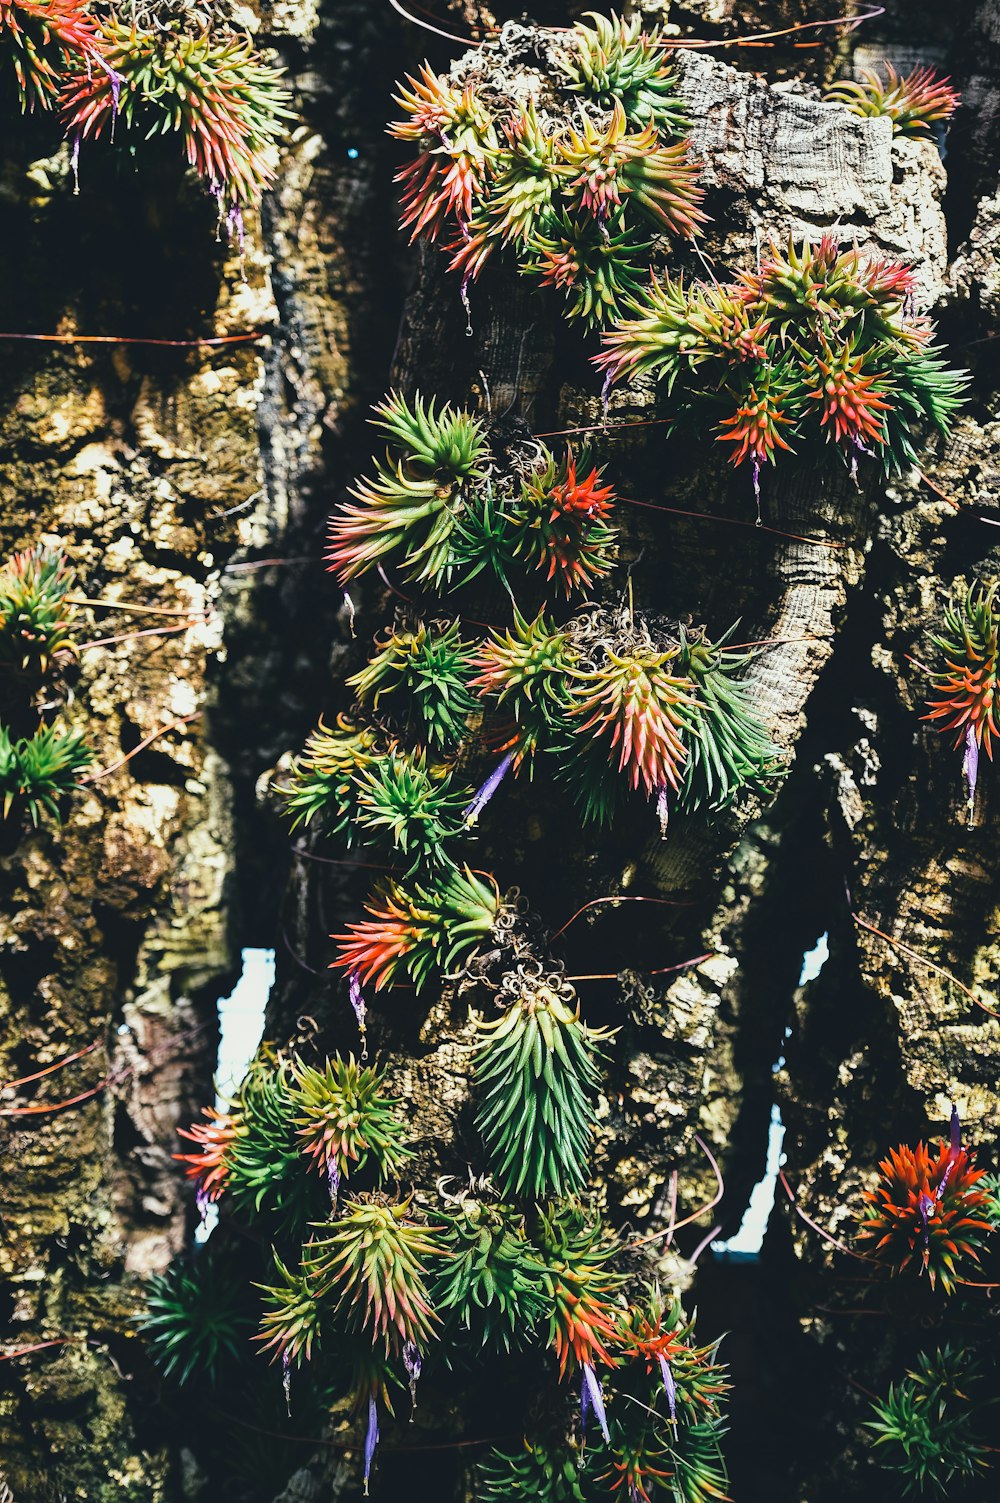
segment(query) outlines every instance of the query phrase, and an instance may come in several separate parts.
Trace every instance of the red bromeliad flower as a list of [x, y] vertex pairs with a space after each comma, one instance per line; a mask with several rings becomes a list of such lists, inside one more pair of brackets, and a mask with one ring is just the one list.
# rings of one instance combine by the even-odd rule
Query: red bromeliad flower
[[864, 1194], [869, 1207], [859, 1225], [858, 1237], [872, 1243], [871, 1256], [898, 1273], [918, 1258], [933, 1287], [938, 1278], [946, 1292], [952, 1292], [958, 1276], [956, 1264], [964, 1258], [977, 1262], [984, 1235], [991, 1230], [991, 1223], [977, 1215], [988, 1203], [989, 1197], [978, 1185], [986, 1172], [975, 1168], [971, 1154], [958, 1144], [957, 1116], [953, 1116], [952, 1142], [940, 1144], [935, 1154], [922, 1142], [914, 1148], [901, 1144], [879, 1165], [880, 1180], [875, 1189]]
[[853, 348], [849, 343], [836, 352], [827, 349], [825, 355], [816, 354], [811, 364], [811, 376], [819, 384], [805, 393], [805, 400], [815, 403], [821, 408], [820, 424], [826, 429], [827, 439], [839, 443], [846, 441], [858, 448], [864, 448], [869, 441], [881, 446], [884, 441], [884, 413], [891, 411], [891, 405], [882, 394], [879, 377], [864, 375], [864, 356], [853, 356]]
[[197, 1154], [174, 1154], [174, 1158], [188, 1165], [186, 1175], [197, 1182], [199, 1199], [215, 1202], [222, 1195], [229, 1172], [228, 1153], [241, 1132], [236, 1118], [209, 1107], [203, 1109], [207, 1122], [193, 1124], [189, 1129], [177, 1128], [178, 1135], [200, 1146]]
[[996, 609], [998, 587], [995, 583], [988, 590], [979, 585], [969, 590], [963, 601], [951, 604], [946, 611], [944, 633], [931, 639], [944, 656], [945, 667], [930, 676], [937, 693], [928, 702], [927, 720], [939, 722], [938, 728], [943, 731], [956, 731], [956, 747], [973, 737], [977, 748], [982, 747], [992, 761], [993, 737], [1000, 736], [997, 718], [997, 703], [1000, 690], [1000, 616]]
[[620, 655], [608, 648], [606, 668], [578, 673], [570, 715], [580, 719], [579, 732], [593, 730], [617, 749], [619, 770], [626, 772], [633, 790], [642, 783], [649, 795], [657, 794], [666, 786], [679, 789], [680, 771], [687, 756], [681, 734], [689, 727], [684, 711], [697, 705], [689, 679], [672, 676], [666, 669], [677, 656], [676, 648], [663, 652], [636, 652]]
[[735, 443], [736, 447], [729, 458], [736, 467], [749, 459], [758, 465], [774, 461], [776, 449], [791, 452], [791, 445], [782, 437], [781, 428], [792, 426], [792, 420], [781, 411], [780, 396], [772, 392], [766, 383], [751, 387], [748, 394], [733, 416], [722, 421], [719, 426], [718, 441]]
[[100, 71], [101, 39], [95, 21], [88, 13], [91, 0], [0, 0], [0, 63], [6, 55], [13, 69], [22, 110], [52, 109], [58, 95], [61, 74], [72, 62]]
[[411, 240], [422, 237], [435, 242], [450, 219], [456, 221], [463, 233], [467, 232], [475, 203], [483, 194], [487, 170], [498, 144], [490, 114], [477, 100], [472, 84], [459, 91], [424, 65], [419, 80], [409, 76], [396, 100], [410, 117], [389, 126], [389, 133], [397, 139], [415, 142], [421, 147], [417, 157], [398, 172], [395, 179], [403, 185], [401, 226], [412, 227]]
[[573, 175], [566, 188], [578, 208], [603, 224], [630, 198], [650, 222], [667, 233], [691, 239], [707, 218], [700, 206], [704, 191], [696, 183], [699, 166], [690, 156], [688, 142], [662, 146], [654, 123], [639, 133], [629, 134], [627, 118], [620, 102], [616, 101], [609, 126], [602, 130], [585, 117], [580, 133], [571, 127], [559, 143], [560, 158]]
[[576, 588], [588, 588], [594, 580], [607, 574], [611, 566], [609, 549], [615, 535], [605, 520], [613, 511], [613, 487], [600, 485], [601, 472], [596, 466], [578, 479], [575, 455], [568, 448], [565, 457], [558, 463], [550, 456], [544, 468], [527, 479], [522, 488], [522, 496], [528, 515], [523, 548], [528, 559], [545, 572], [546, 580], [558, 579], [567, 597]]

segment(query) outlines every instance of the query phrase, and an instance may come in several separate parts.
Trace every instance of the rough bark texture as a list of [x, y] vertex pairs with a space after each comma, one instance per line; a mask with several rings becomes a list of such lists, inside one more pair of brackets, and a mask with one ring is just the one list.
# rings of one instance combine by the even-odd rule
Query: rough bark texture
[[[354, 590], [358, 639], [319, 560], [325, 515], [366, 461], [363, 408], [390, 384], [484, 407], [499, 423], [543, 433], [602, 422], [596, 381], [553, 304], [493, 271], [473, 290], [470, 338], [455, 282], [434, 250], [405, 254], [394, 235], [390, 156], [380, 141], [392, 79], [437, 44], [361, 0], [261, 4], [261, 31], [290, 65], [300, 114], [261, 227], [252, 226], [245, 284], [212, 242], [209, 210], [177, 175], [118, 181], [96, 154], [74, 199], [67, 159], [35, 122], [3, 135], [0, 233], [21, 248], [0, 298], [4, 329], [163, 336], [262, 331], [259, 343], [206, 353], [6, 346], [0, 389], [0, 543], [5, 554], [42, 536], [65, 541], [85, 596], [190, 611], [189, 630], [88, 649], [73, 685], [70, 720], [89, 726], [106, 769], [163, 726], [201, 712], [90, 786], [61, 829], [28, 834], [0, 857], [0, 1081], [31, 1074], [96, 1040], [97, 1050], [35, 1086], [1, 1093], [4, 1109], [55, 1102], [110, 1081], [76, 1109], [3, 1119], [2, 1353], [50, 1340], [66, 1344], [0, 1364], [0, 1485], [15, 1502], [215, 1497], [131, 1335], [142, 1275], [165, 1265], [189, 1235], [193, 1212], [172, 1159], [176, 1129], [209, 1094], [217, 996], [243, 943], [274, 943], [280, 962], [267, 1033], [283, 1040], [308, 1013], [331, 1049], [355, 1042], [345, 995], [327, 979], [328, 934], [357, 912], [366, 875], [324, 865], [319, 844], [291, 855], [263, 777], [332, 709], [393, 603], [377, 589]], [[1000, 217], [995, 178], [1000, 15], [994, 0], [953, 13], [898, 2], [884, 18], [817, 51], [690, 51], [677, 56], [713, 215], [704, 254], [724, 272], [752, 262], [768, 239], [836, 230], [917, 265], [922, 297], [975, 377], [971, 401], [944, 453], [928, 453], [924, 470], [961, 511], [913, 477], [891, 486], [808, 470], [766, 484], [759, 532], [748, 484], [699, 444], [607, 435], [608, 470], [621, 494], [717, 519], [629, 510], [612, 600], [630, 583], [638, 607], [777, 642], [755, 658], [749, 678], [773, 738], [790, 753], [791, 771], [772, 807], [674, 827], [663, 845], [640, 809], [600, 842], [581, 835], [558, 792], [515, 787], [484, 838], [481, 863], [522, 888], [550, 933], [590, 898], [641, 890], [684, 906], [610, 911], [576, 922], [558, 949], [572, 974], [620, 972], [620, 984], [580, 986], [589, 1019], [623, 1025], [608, 1078], [594, 1178], [616, 1219], [655, 1228], [674, 1167], [689, 1210], [710, 1196], [715, 1181], [692, 1139], [698, 1131], [721, 1159], [727, 1188], [715, 1219], [732, 1232], [761, 1173], [772, 1100], [782, 1104], [790, 1176], [809, 1215], [842, 1237], [886, 1147], [940, 1127], [953, 1100], [989, 1160], [997, 1136], [999, 1024], [972, 1000], [997, 1005], [996, 790], [987, 767], [970, 831], [954, 754], [919, 721], [922, 681], [910, 663], [955, 583], [996, 575], [1000, 416], [996, 411]], [[894, 1348], [886, 1322], [850, 1321], [843, 1263], [781, 1201], [758, 1268], [700, 1264], [695, 1289], [706, 1329], [734, 1329], [733, 1496], [803, 1503], [886, 1495], [857, 1432], [866, 1402], [847, 1380], [884, 1389]], [[477, 1154], [468, 1106], [468, 998], [447, 990], [427, 1008], [390, 1000], [372, 1020], [371, 1039], [410, 1105], [417, 1184], [464, 1168]], [[860, 41], [877, 53], [946, 61], [974, 105], [950, 137], [947, 179], [935, 144], [893, 140], [888, 120], [858, 121], [790, 74], [829, 77]], [[542, 98], [561, 40], [513, 19], [494, 42], [456, 63], [458, 77], [492, 72], [507, 92]], [[350, 1417], [337, 1415], [323, 1446], [302, 1442], [267, 1459], [290, 1482], [258, 1494], [290, 1502], [356, 1494], [355, 1468], [341, 1457]], [[838, 14], [842, 6], [688, 0], [669, 17], [680, 33], [713, 39]], [[467, 1454], [389, 1458], [384, 1481], [457, 1497], [468, 1480]], [[425, 1441], [490, 1429], [493, 1399], [485, 1389], [452, 1415], [417, 1413]], [[93, 639], [164, 623], [92, 607]], [[798, 987], [802, 953], [826, 930], [832, 956], [817, 981]], [[639, 385], [612, 399], [611, 419], [651, 415], [654, 392]], [[640, 974], [709, 950], [714, 957], [665, 985]], [[109, 250], [107, 223], [125, 226], [129, 264]], [[446, 26], [489, 22], [483, 7], [457, 7]], [[564, 25], [572, 7], [551, 5], [539, 19]], [[664, 1270], [685, 1283], [692, 1274], [675, 1257]], [[709, 1223], [680, 1240], [689, 1256]]]

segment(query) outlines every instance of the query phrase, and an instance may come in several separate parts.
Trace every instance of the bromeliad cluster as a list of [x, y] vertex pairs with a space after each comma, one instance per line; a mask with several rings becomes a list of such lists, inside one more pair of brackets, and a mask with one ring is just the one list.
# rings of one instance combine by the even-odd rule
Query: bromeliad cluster
[[402, 223], [414, 237], [442, 243], [465, 288], [495, 253], [508, 252], [524, 273], [565, 293], [567, 315], [590, 329], [612, 320], [647, 278], [651, 234], [690, 240], [705, 220], [695, 162], [686, 139], [687, 122], [659, 29], [645, 33], [640, 22], [592, 16], [593, 25], [577, 24], [560, 52], [560, 77], [547, 80], [558, 96], [557, 105], [530, 101], [496, 110], [494, 90], [482, 86], [480, 73], [464, 84], [440, 77], [424, 66], [419, 78], [408, 78], [398, 98], [406, 117], [390, 127], [391, 135], [414, 146], [417, 155], [397, 174], [402, 186]]
[[955, 748], [964, 747], [962, 770], [966, 785], [969, 824], [973, 822], [981, 750], [993, 761], [993, 738], [998, 736], [998, 677], [1000, 673], [1000, 611], [997, 604], [998, 586], [973, 585], [963, 596], [953, 599], [945, 610], [943, 631], [930, 637], [942, 664], [930, 673], [930, 681], [935, 689], [928, 701], [926, 719], [935, 723], [941, 732], [955, 732]]
[[868, 1206], [858, 1226], [858, 1239], [870, 1257], [896, 1275], [914, 1266], [926, 1273], [932, 1288], [938, 1283], [949, 1294], [962, 1281], [961, 1266], [976, 1262], [993, 1225], [987, 1217], [993, 1199], [984, 1183], [985, 1171], [976, 1168], [973, 1153], [962, 1146], [958, 1112], [953, 1108], [949, 1138], [933, 1151], [925, 1144], [899, 1146], [880, 1164], [878, 1185], [864, 1196]]
[[0, 88], [8, 89], [11, 79], [22, 112], [36, 110], [51, 111], [57, 107], [62, 79], [75, 68], [100, 70], [102, 65], [102, 43], [97, 23], [91, 14], [91, 0], [0, 0]]
[[[663, 1479], [677, 1480], [693, 1503], [724, 1497], [720, 1407], [727, 1385], [714, 1348], [698, 1346], [685, 1313], [639, 1271], [629, 1282], [621, 1272], [624, 1248], [581, 1199], [599, 1082], [597, 1063], [610, 1033], [583, 1025], [571, 986], [536, 963], [507, 974], [497, 1000], [504, 1010], [497, 1021], [480, 1023], [474, 1070], [479, 1126], [492, 1176], [455, 1195], [441, 1182], [439, 1205], [386, 1190], [409, 1156], [407, 1134], [382, 1072], [339, 1058], [315, 1065], [264, 1050], [226, 1115], [209, 1109], [204, 1122], [182, 1132], [198, 1149], [182, 1156], [204, 1202], [227, 1195], [271, 1244], [256, 1343], [282, 1367], [287, 1396], [295, 1369], [313, 1363], [311, 1382], [349, 1390], [365, 1426], [364, 1471], [366, 1491], [391, 1387], [404, 1371], [412, 1390], [428, 1361], [496, 1361], [516, 1349], [548, 1351], [560, 1386], [572, 1379], [582, 1396], [581, 1435], [576, 1438], [565, 1388], [553, 1392], [546, 1456], [576, 1466], [589, 1413], [596, 1417], [605, 1447], [589, 1442], [586, 1452], [588, 1498], [646, 1497]], [[222, 1282], [211, 1255], [194, 1268], [181, 1264], [152, 1286], [144, 1325], [156, 1360], [179, 1379], [215, 1383], [219, 1369], [240, 1359], [249, 1335], [246, 1300]], [[526, 1457], [497, 1451], [483, 1474], [485, 1497], [518, 1496]], [[349, 1177], [351, 1194], [338, 1198]]]
[[[73, 580], [62, 551], [41, 545], [13, 556], [0, 571], [0, 717], [0, 822], [26, 813], [36, 827], [44, 813], [59, 821], [64, 800], [79, 786], [79, 776], [95, 759], [81, 731], [61, 729], [47, 720], [53, 687], [77, 654], [72, 625], [73, 609], [65, 602]], [[26, 734], [17, 734], [15, 722]]]
[[144, 139], [171, 134], [178, 138], [188, 165], [203, 179], [218, 202], [221, 221], [242, 235], [242, 210], [259, 202], [261, 193], [273, 183], [278, 157], [278, 144], [291, 117], [288, 92], [281, 86], [282, 70], [265, 63], [248, 37], [199, 26], [192, 18], [156, 19], [138, 26], [123, 4], [99, 23], [100, 66], [75, 67], [65, 79], [61, 104], [76, 160], [82, 142], [134, 131]]
[[604, 350], [594, 360], [609, 382], [647, 373], [659, 380], [669, 421], [676, 427], [689, 415], [730, 449], [733, 464], [750, 464], [756, 486], [761, 467], [790, 452], [837, 453], [854, 471], [860, 455], [877, 460], [887, 474], [915, 461], [919, 429], [929, 427], [946, 433], [967, 379], [945, 365], [928, 321], [913, 312], [914, 278], [905, 265], [851, 249], [842, 252], [832, 234], [813, 244], [774, 246], [758, 272], [742, 272], [735, 283], [723, 286], [663, 277], [631, 303], [630, 314], [604, 336]]
[[826, 99], [843, 104], [854, 114], [862, 118], [888, 117], [892, 123], [893, 135], [927, 138], [935, 127], [949, 120], [960, 103], [960, 97], [950, 84], [950, 79], [940, 77], [932, 67], [918, 66], [903, 78], [890, 63], [884, 67], [885, 79], [873, 70], [862, 70], [860, 80], [847, 80], [836, 83], [827, 90]]
[[568, 448], [559, 458], [538, 441], [510, 449], [505, 462], [492, 448], [484, 425], [468, 412], [422, 400], [418, 393], [411, 404], [396, 395], [377, 407], [375, 425], [389, 441], [385, 459], [377, 463], [374, 478], [360, 482], [352, 494], [356, 500], [340, 505], [331, 518], [327, 556], [331, 569], [343, 584], [387, 564], [397, 566], [405, 579], [438, 591], [454, 589], [481, 575], [494, 577], [510, 592], [512, 579], [528, 574], [555, 585], [566, 595], [586, 589], [610, 570], [615, 532], [610, 523], [614, 492], [601, 482], [600, 470]]
[[745, 652], [727, 646], [735, 627], [713, 645], [702, 630], [660, 630], [630, 611], [614, 612], [592, 606], [559, 628], [543, 611], [530, 623], [516, 613], [512, 631], [494, 632], [478, 653], [475, 686], [496, 714], [495, 737], [516, 765], [530, 768], [539, 750], [553, 752], [558, 772], [572, 790], [586, 820], [609, 824], [624, 789], [639, 790], [654, 799], [664, 834], [670, 800], [676, 798], [686, 810], [728, 808], [744, 787], [766, 793], [781, 770], [778, 750], [770, 742], [737, 675], [749, 660]]
[[992, 1447], [987, 1444], [990, 1399], [982, 1393], [983, 1365], [972, 1353], [959, 1347], [948, 1346], [920, 1353], [915, 1365], [898, 1384], [891, 1385], [885, 1399], [873, 1403], [874, 1419], [867, 1425], [875, 1437], [874, 1445], [883, 1466], [904, 1480], [906, 1494], [925, 1494], [948, 1498], [988, 1469]]

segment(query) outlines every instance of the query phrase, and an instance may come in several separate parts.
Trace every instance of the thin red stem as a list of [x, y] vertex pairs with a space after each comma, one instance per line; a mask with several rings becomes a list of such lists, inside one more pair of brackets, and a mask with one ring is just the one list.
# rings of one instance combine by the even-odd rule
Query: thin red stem
[[37, 334], [0, 332], [0, 341], [36, 342], [75, 345], [147, 346], [177, 348], [215, 347], [257, 341], [264, 337], [262, 332], [253, 332], [227, 336], [178, 340], [120, 336]]
[[[719, 952], [707, 952], [704, 954], [674, 965], [643, 972], [644, 975], [653, 976], [671, 974], [691, 968], [711, 958]], [[564, 978], [570, 982], [618, 980], [620, 973], [602, 973], [568, 976]]]
[[86, 784], [93, 783], [124, 767], [129, 761], [161, 737], [199, 718], [201, 711], [199, 710], [175, 720], [153, 732], [117, 762], [80, 780]]
[[73, 1053], [45, 1068], [27, 1076], [0, 1084], [0, 1090], [11, 1090], [41, 1079], [62, 1069], [74, 1062], [84, 1057], [100, 1047], [100, 1041], [96, 1041], [86, 1047]]
[[143, 629], [91, 640], [80, 644], [79, 651], [81, 652], [99, 647], [113, 645], [141, 638], [186, 632], [209, 618], [203, 614], [175, 626]]
[[670, 1222], [666, 1229], [659, 1229], [629, 1244], [627, 1250], [632, 1251], [642, 1247], [652, 1241], [663, 1240], [665, 1244], [669, 1244], [676, 1232], [698, 1220], [721, 1202], [725, 1189], [723, 1177], [717, 1161], [712, 1152], [699, 1134], [694, 1134], [694, 1140], [707, 1158], [717, 1180], [717, 1189], [712, 1199], [690, 1215], [679, 1222], [674, 1221], [674, 1209], [672, 1208]]
[[852, 910], [851, 917], [857, 925], [895, 947], [926, 967], [954, 984], [978, 1007], [992, 1017], [1000, 1019], [1000, 1011], [991, 1008], [980, 1000], [969, 988], [951, 973], [923, 956], [909, 945], [891, 936], [862, 918]]
[[596, 906], [631, 902], [648, 903], [666, 906], [693, 906], [690, 902], [679, 900], [668, 900], [650, 897], [623, 895], [610, 895], [592, 900], [580, 907], [563, 926], [550, 936], [550, 943], [557, 939], [587, 910]]
[[799, 1205], [795, 1195], [783, 1171], [779, 1169], [778, 1177], [795, 1212], [801, 1220], [820, 1235], [832, 1246], [843, 1253], [860, 1261], [869, 1262], [873, 1260], [851, 1249], [834, 1237], [803, 1211]]

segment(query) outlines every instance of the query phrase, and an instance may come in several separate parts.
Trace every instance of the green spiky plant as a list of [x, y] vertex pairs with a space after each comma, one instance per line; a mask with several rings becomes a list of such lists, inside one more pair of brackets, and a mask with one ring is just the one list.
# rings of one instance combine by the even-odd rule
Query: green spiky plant
[[294, 1059], [291, 1066], [292, 1099], [300, 1148], [329, 1179], [335, 1173], [338, 1181], [370, 1165], [380, 1180], [393, 1179], [409, 1157], [406, 1127], [399, 1114], [399, 1101], [385, 1092], [385, 1071], [358, 1063], [352, 1056], [327, 1059], [321, 1069]]
[[557, 976], [538, 978], [520, 972], [520, 996], [499, 1019], [478, 1024], [483, 1041], [473, 1067], [479, 1103], [476, 1118], [496, 1178], [504, 1196], [538, 1198], [576, 1193], [585, 1185], [589, 1144], [595, 1117], [601, 1047], [613, 1038], [616, 1030], [592, 1029], [583, 1024], [572, 988]]
[[500, 737], [504, 751], [514, 747], [518, 763], [526, 759], [530, 770], [537, 751], [551, 742], [561, 724], [569, 703], [567, 677], [578, 661], [567, 633], [556, 626], [543, 610], [529, 623], [515, 606], [513, 630], [492, 631], [479, 650], [474, 663], [479, 672], [471, 685], [484, 698], [492, 700], [503, 716], [513, 716], [513, 725], [506, 724]]
[[513, 1450], [493, 1448], [483, 1460], [479, 1469], [479, 1495], [485, 1503], [574, 1503], [588, 1503], [577, 1454], [569, 1450], [565, 1444], [526, 1439], [520, 1448]]
[[751, 660], [748, 653], [726, 647], [736, 629], [734, 625], [716, 644], [681, 631], [681, 649], [677, 667], [695, 685], [698, 700], [691, 719], [692, 736], [686, 742], [688, 754], [680, 796], [682, 805], [691, 812], [704, 804], [713, 809], [728, 808], [740, 790], [748, 786], [769, 797], [774, 782], [783, 772], [779, 749], [772, 744], [753, 708], [747, 689], [735, 676]]
[[73, 66], [99, 68], [102, 46], [100, 34], [90, 10], [90, 0], [0, 0], [0, 79], [10, 70], [22, 113], [38, 108], [46, 112], [56, 107], [62, 79]]
[[476, 1197], [469, 1192], [441, 1211], [436, 1231], [444, 1257], [436, 1267], [432, 1290], [432, 1303], [449, 1325], [469, 1334], [471, 1340], [480, 1347], [508, 1351], [526, 1344], [545, 1306], [539, 1283], [542, 1267], [538, 1252], [527, 1237], [523, 1214], [511, 1205]]
[[647, 261], [652, 243], [632, 228], [617, 224], [610, 230], [588, 219], [581, 221], [562, 210], [549, 222], [532, 230], [520, 259], [520, 269], [528, 276], [537, 277], [541, 286], [553, 287], [565, 295], [564, 313], [569, 322], [578, 321], [586, 331], [605, 327], [624, 318], [633, 300], [639, 296], [648, 278]]
[[272, 1222], [277, 1233], [292, 1235], [299, 1231], [317, 1205], [319, 1199], [303, 1153], [297, 1125], [298, 1104], [290, 1061], [279, 1060], [267, 1049], [254, 1061], [239, 1091], [236, 1110], [239, 1127], [226, 1151], [226, 1193], [239, 1211], [248, 1216], [263, 1216]]
[[351, 492], [357, 503], [343, 503], [331, 517], [327, 559], [344, 584], [384, 561], [397, 562], [406, 578], [439, 589], [448, 581], [452, 565], [452, 537], [458, 515], [471, 487], [485, 479], [490, 459], [483, 427], [470, 413], [424, 401], [418, 392], [410, 404], [396, 394], [377, 407], [374, 425], [388, 437], [389, 447], [385, 460], [377, 463], [375, 479], [361, 481]]
[[262, 1351], [281, 1361], [285, 1369], [310, 1361], [321, 1340], [324, 1321], [324, 1309], [306, 1273], [290, 1271], [275, 1252], [273, 1259], [275, 1276], [273, 1282], [257, 1286], [262, 1292], [264, 1310], [256, 1338]]
[[347, 932], [336, 936], [340, 951], [333, 965], [366, 981], [373, 981], [377, 991], [405, 976], [409, 978], [419, 994], [435, 969], [446, 974], [461, 966], [491, 934], [501, 908], [500, 894], [492, 878], [480, 879], [467, 867], [462, 870], [447, 871], [433, 885], [390, 883], [383, 894], [365, 905], [370, 918], [348, 926]]
[[419, 236], [435, 241], [450, 222], [466, 229], [497, 150], [497, 135], [491, 114], [477, 99], [474, 88], [456, 89], [423, 65], [419, 78], [408, 77], [395, 101], [405, 110], [405, 118], [389, 126], [391, 136], [416, 145], [418, 155], [396, 175], [402, 186], [403, 227], [412, 229], [411, 240]]
[[338, 716], [334, 728], [328, 728], [321, 719], [316, 730], [310, 734], [302, 754], [295, 761], [288, 779], [275, 787], [285, 811], [292, 818], [292, 829], [309, 824], [320, 815], [330, 831], [350, 841], [357, 825], [359, 777], [367, 769], [378, 764], [383, 754], [377, 732], [369, 727], [357, 725], [345, 716]]
[[423, 621], [400, 617], [377, 644], [377, 650], [361, 670], [346, 680], [364, 708], [374, 713], [388, 713], [419, 734], [428, 745], [444, 753], [454, 750], [465, 736], [477, 703], [468, 689], [475, 649], [462, 639], [459, 621]]
[[613, 12], [609, 18], [589, 11], [585, 18], [592, 24], [576, 23], [571, 39], [572, 47], [566, 61], [570, 89], [608, 110], [619, 101], [630, 124], [641, 128], [653, 123], [659, 131], [676, 138], [687, 134], [690, 127], [685, 106], [678, 95], [676, 75], [666, 65], [662, 29], [645, 30], [641, 19], [627, 21]]
[[73, 584], [73, 576], [62, 551], [42, 544], [13, 556], [0, 572], [0, 669], [33, 681], [42, 679], [74, 657], [77, 649], [72, 634], [73, 609], [64, 600]]
[[925, 66], [916, 67], [903, 78], [890, 63], [884, 65], [885, 79], [873, 70], [863, 69], [859, 80], [843, 80], [829, 87], [826, 92], [827, 100], [845, 105], [854, 114], [863, 118], [889, 117], [894, 135], [924, 137], [929, 135], [933, 126], [950, 119], [960, 102], [960, 96], [950, 85], [950, 79], [940, 77], [933, 68]]
[[990, 1463], [983, 1428], [984, 1410], [977, 1400], [982, 1374], [980, 1365], [967, 1351], [948, 1346], [920, 1353], [916, 1365], [898, 1385], [891, 1385], [886, 1398], [873, 1403], [874, 1418], [867, 1426], [875, 1436], [874, 1445], [881, 1464], [904, 1482], [904, 1496], [927, 1495], [945, 1498], [953, 1496], [956, 1488], [982, 1475]]
[[75, 142], [95, 140], [120, 128], [139, 131], [145, 137], [177, 135], [186, 160], [219, 200], [220, 214], [242, 233], [241, 208], [257, 204], [263, 191], [273, 183], [278, 163], [278, 147], [291, 119], [290, 96], [282, 84], [282, 70], [264, 62], [249, 38], [217, 31], [189, 32], [181, 19], [170, 19], [145, 28], [111, 17], [101, 21], [102, 66], [79, 67], [64, 88], [63, 104], [67, 133]]
[[444, 846], [464, 829], [463, 812], [474, 795], [471, 788], [452, 788], [450, 772], [443, 768], [429, 766], [425, 752], [408, 753], [395, 749], [357, 777], [357, 828], [372, 838], [384, 840], [411, 862], [410, 872], [455, 865]]
[[758, 272], [744, 272], [730, 287], [712, 288], [663, 277], [634, 303], [631, 315], [604, 336], [604, 349], [595, 362], [611, 382], [647, 371], [659, 378], [669, 421], [701, 421], [718, 440], [733, 445], [732, 463], [751, 463], [755, 473], [785, 452], [810, 447], [817, 456], [831, 447], [853, 468], [862, 454], [877, 458], [888, 474], [915, 461], [919, 429], [928, 426], [947, 433], [968, 379], [947, 367], [932, 340], [930, 324], [910, 311], [915, 289], [913, 274], [902, 264], [841, 249], [829, 234], [814, 244], [774, 246]]
[[14, 741], [7, 730], [0, 724], [0, 816], [4, 821], [24, 811], [37, 829], [44, 813], [50, 815], [57, 823], [61, 822], [61, 802], [81, 787], [79, 775], [96, 760], [81, 731], [63, 731], [55, 726], [42, 726], [29, 737]]
[[413, 1220], [411, 1200], [393, 1201], [382, 1195], [369, 1195], [350, 1199], [338, 1221], [320, 1225], [304, 1252], [304, 1267], [319, 1298], [332, 1300], [355, 1332], [365, 1334], [388, 1354], [412, 1346], [422, 1353], [435, 1335], [438, 1319], [431, 1305], [426, 1283], [426, 1263], [441, 1252], [432, 1231]]
[[981, 750], [993, 761], [993, 739], [1000, 736], [997, 699], [1000, 694], [1000, 610], [997, 603], [998, 585], [983, 586], [977, 582], [962, 596], [953, 598], [945, 610], [943, 630], [930, 637], [943, 663], [929, 674], [933, 690], [928, 699], [925, 719], [935, 723], [942, 733], [956, 732], [954, 747], [964, 746], [963, 769], [967, 790], [969, 823], [973, 821]]
[[546, 1297], [548, 1321], [547, 1340], [556, 1357], [561, 1380], [566, 1378], [575, 1365], [593, 1371], [598, 1363], [611, 1370], [619, 1361], [613, 1350], [617, 1326], [617, 1294], [624, 1277], [612, 1267], [621, 1252], [619, 1244], [608, 1236], [598, 1214], [588, 1211], [578, 1202], [568, 1198], [540, 1209], [538, 1245], [545, 1270], [541, 1283]]
[[145, 1337], [154, 1360], [167, 1376], [184, 1385], [191, 1379], [215, 1388], [226, 1360], [238, 1360], [245, 1353], [253, 1322], [245, 1307], [242, 1289], [222, 1260], [207, 1249], [190, 1258], [175, 1262], [164, 1274], [152, 1276], [147, 1286], [145, 1308], [139, 1319], [139, 1328]]
[[579, 477], [576, 458], [569, 449], [559, 462], [548, 453], [540, 467], [523, 480], [521, 498], [524, 513], [519, 551], [530, 566], [543, 572], [547, 581], [555, 581], [567, 598], [576, 590], [590, 590], [595, 581], [607, 575], [612, 567], [612, 548], [617, 532], [607, 523], [613, 509], [614, 489], [599, 484], [601, 473], [595, 466], [586, 474], [586, 461], [581, 457]]

